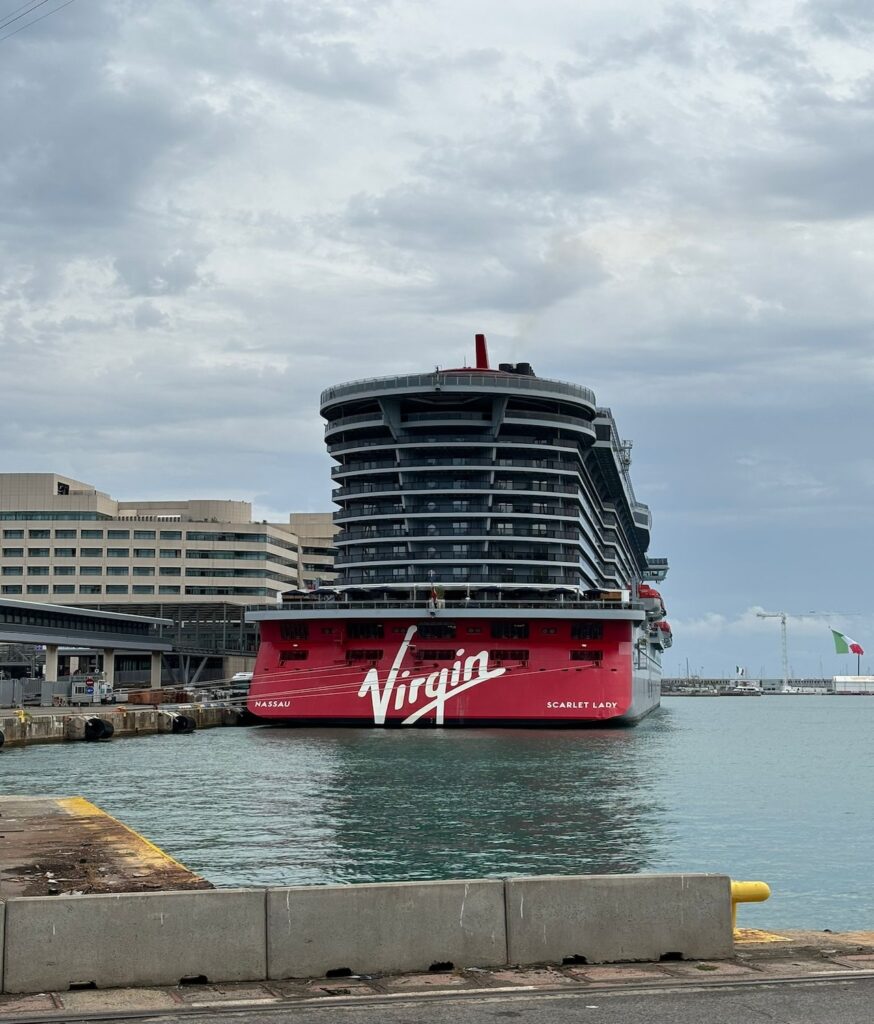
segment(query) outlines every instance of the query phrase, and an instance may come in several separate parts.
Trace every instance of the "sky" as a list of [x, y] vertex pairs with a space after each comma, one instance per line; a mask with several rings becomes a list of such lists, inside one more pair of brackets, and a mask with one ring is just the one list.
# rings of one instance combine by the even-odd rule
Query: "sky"
[[718, 674], [781, 675], [779, 621], [757, 618], [756, 609], [789, 613], [790, 666], [797, 676], [856, 672], [855, 658], [835, 656], [828, 627], [842, 629], [874, 652], [871, 519], [874, 496], [872, 377], [874, 373], [874, 7], [865, 0], [772, 0], [768, 3], [635, 0], [209, 0], [51, 0], [15, 22], [18, 0], [0, 5], [0, 330], [0, 469], [68, 474], [124, 500], [207, 497], [250, 500], [258, 518], [286, 521], [289, 512], [330, 508], [330, 477], [318, 409], [319, 391], [338, 381], [470, 362], [475, 332], [487, 333], [493, 361], [529, 360], [538, 374], [591, 386], [634, 445], [633, 486], [654, 513], [651, 555], [669, 557], [672, 571], [662, 587], [676, 639], [664, 662], [668, 673]]

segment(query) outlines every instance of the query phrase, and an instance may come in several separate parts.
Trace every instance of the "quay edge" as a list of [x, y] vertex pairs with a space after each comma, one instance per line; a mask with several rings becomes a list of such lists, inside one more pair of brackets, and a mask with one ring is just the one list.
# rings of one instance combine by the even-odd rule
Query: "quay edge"
[[54, 710], [45, 712], [21, 710], [0, 711], [0, 747], [19, 747], [39, 744], [85, 740], [86, 723], [95, 719], [112, 724], [114, 738], [174, 732], [174, 718], [184, 716], [192, 720], [196, 729], [246, 724], [239, 708], [195, 705], [181, 705], [173, 708], [145, 709], [95, 707], [90, 713], [86, 711]]

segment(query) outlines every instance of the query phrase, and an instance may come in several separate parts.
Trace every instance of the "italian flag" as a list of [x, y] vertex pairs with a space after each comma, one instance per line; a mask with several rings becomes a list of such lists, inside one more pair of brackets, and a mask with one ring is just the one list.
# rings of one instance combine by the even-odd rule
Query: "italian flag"
[[836, 653], [841, 654], [853, 653], [859, 655], [864, 654], [864, 650], [861, 645], [848, 636], [836, 630], [832, 629], [831, 631], [833, 635], [835, 645]]

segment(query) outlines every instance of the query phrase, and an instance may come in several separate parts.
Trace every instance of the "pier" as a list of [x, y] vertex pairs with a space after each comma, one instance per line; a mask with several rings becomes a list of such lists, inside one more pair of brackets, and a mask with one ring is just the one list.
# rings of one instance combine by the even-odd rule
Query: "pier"
[[99, 705], [80, 710], [56, 708], [0, 709], [0, 747], [17, 747], [35, 744], [75, 741], [99, 741], [159, 733], [185, 733], [200, 729], [244, 724], [244, 713], [239, 707], [232, 705], [187, 704], [149, 708], [137, 708], [126, 706], [103, 707]]
[[149, 891], [171, 891], [214, 888], [210, 883], [181, 864], [138, 833], [83, 798], [0, 797], [0, 901], [14, 898], [68, 894], [126, 893]]

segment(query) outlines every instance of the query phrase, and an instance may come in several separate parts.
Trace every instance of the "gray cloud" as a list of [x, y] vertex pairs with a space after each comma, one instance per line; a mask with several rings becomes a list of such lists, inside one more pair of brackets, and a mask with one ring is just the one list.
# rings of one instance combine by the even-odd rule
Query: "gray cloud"
[[69, 472], [121, 497], [216, 496], [255, 498], [261, 515], [328, 506], [330, 483], [317, 414], [318, 392], [337, 380], [464, 362], [473, 332], [485, 329], [497, 359], [531, 359], [539, 373], [588, 383], [635, 441], [635, 487], [654, 506], [654, 553], [670, 555], [674, 568], [665, 589], [672, 612], [691, 625], [676, 657], [734, 659], [739, 644], [760, 642], [743, 631], [750, 605], [871, 604], [840, 551], [870, 557], [872, 329], [871, 160], [873, 67], [866, 46], [872, 16], [855, 0], [759, 5], [604, 3], [505, 9], [441, 0], [435, 5], [279, 0], [180, 5], [167, 0], [78, 3], [0, 45], [0, 225], [0, 358], [14, 409], [0, 433], [3, 468]]

